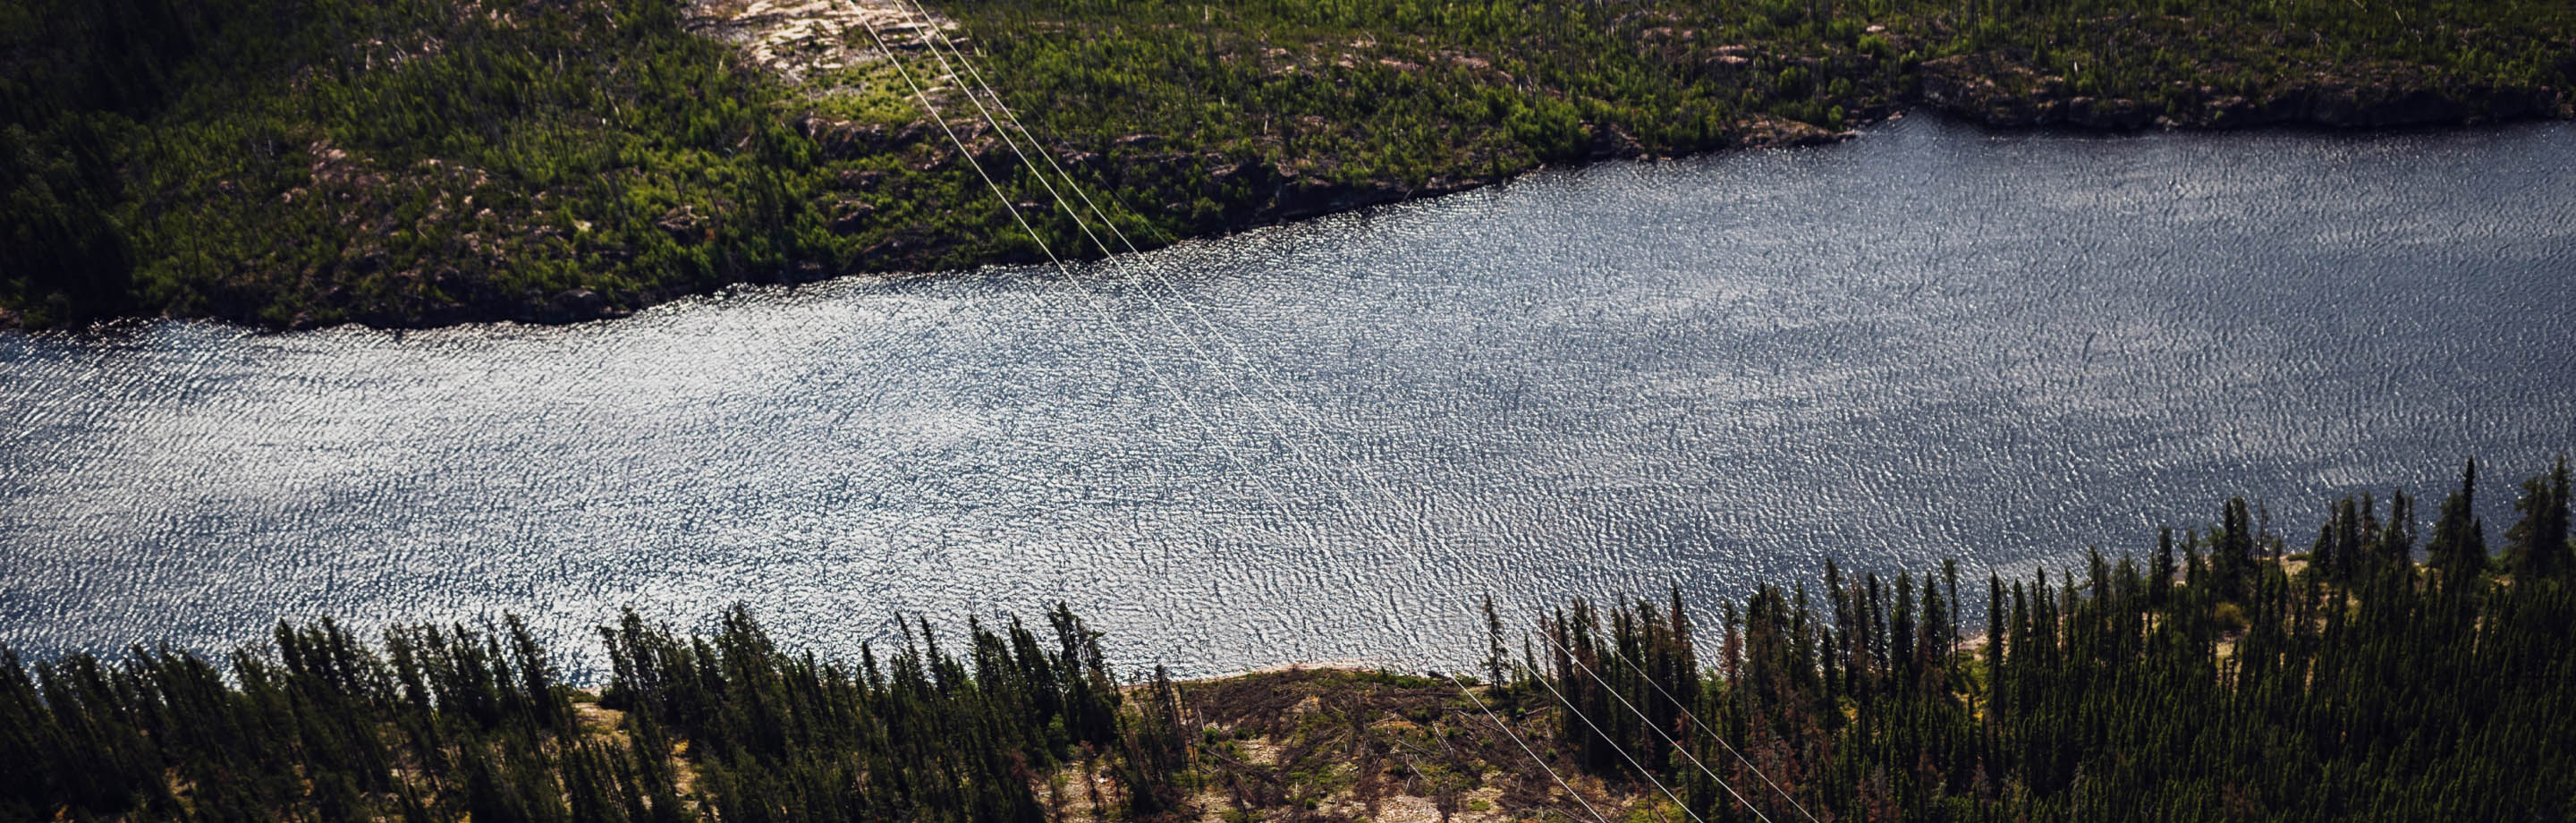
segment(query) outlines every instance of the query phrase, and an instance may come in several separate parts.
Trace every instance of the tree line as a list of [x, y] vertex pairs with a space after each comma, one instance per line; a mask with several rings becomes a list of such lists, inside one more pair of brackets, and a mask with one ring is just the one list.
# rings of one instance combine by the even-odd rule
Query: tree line
[[[2563, 820], [2576, 810], [2576, 549], [2569, 544], [2569, 472], [2564, 460], [2516, 490], [2517, 519], [2493, 545], [2476, 513], [2477, 465], [2422, 523], [2409, 495], [2338, 500], [2301, 551], [2243, 499], [2227, 501], [2207, 529], [2164, 530], [2147, 558], [2088, 555], [2076, 570], [1964, 579], [1959, 562], [1888, 576], [1827, 565], [1820, 587], [1767, 585], [1703, 618], [1674, 596], [1556, 609], [1535, 633], [1513, 634], [1490, 609], [1480, 699], [1454, 693], [1440, 713], [1475, 719], [1491, 704], [1553, 765], [1596, 773], [1631, 798], [1629, 813], [1674, 817], [1650, 776], [1705, 820], [2215, 820]], [[396, 626], [368, 639], [333, 621], [277, 625], [266, 642], [212, 659], [169, 647], [31, 661], [0, 648], [0, 818], [34, 820], [722, 821], [1175, 819], [1200, 814], [1198, 795], [1245, 756], [1160, 668], [1142, 682], [1121, 682], [1090, 626], [1060, 604], [1035, 623], [975, 620], [953, 641], [918, 619], [902, 621], [900, 643], [840, 661], [783, 648], [739, 605], [699, 632], [650, 623], [631, 610], [598, 632], [610, 670], [596, 695], [570, 688], [523, 622]], [[1484, 753], [1484, 770], [1525, 771], [1521, 750], [1499, 738], [1450, 746], [1447, 731], [1425, 744]], [[1433, 771], [1381, 778], [1477, 784], [1475, 767], [1435, 764]], [[1277, 700], [1257, 726], [1302, 728], [1293, 700]], [[1237, 808], [1232, 814], [1313, 815], [1312, 796], [1293, 808]], [[1236, 798], [1305, 796], [1234, 786]]]
[[595, 700], [568, 687], [523, 623], [393, 627], [372, 643], [332, 621], [276, 627], [270, 646], [237, 650], [218, 663], [184, 651], [133, 648], [114, 663], [85, 653], [32, 663], [0, 650], [0, 818], [156, 821], [376, 820], [577, 823], [675, 823], [679, 821], [1036, 821], [1060, 819], [1068, 770], [1112, 776], [1122, 795], [1093, 805], [1143, 818], [1173, 807], [1184, 754], [1174, 684], [1160, 672], [1132, 698], [1110, 675], [1095, 632], [1062, 606], [1047, 614], [1045, 628], [971, 626], [960, 653], [946, 652], [926, 623], [906, 625], [904, 643], [882, 660], [871, 645], [851, 664], [781, 650], [744, 608], [736, 607], [708, 634], [682, 633], [627, 612], [618, 625], [599, 629], [614, 671]]
[[1928, 572], [1847, 576], [1829, 563], [1822, 588], [1765, 586], [1700, 626], [1677, 603], [1624, 602], [1604, 616], [1582, 602], [1558, 611], [1544, 629], [1546, 656], [1525, 655], [1512, 691], [1525, 709], [1557, 705], [1533, 680], [1544, 676], [1590, 724], [1568, 714], [1557, 723], [1558, 743], [1582, 765], [1612, 778], [1642, 778], [1619, 752], [1634, 753], [1708, 820], [1803, 819], [1797, 808], [1843, 820], [2564, 820], [2576, 811], [2576, 598], [2568, 531], [2569, 475], [2563, 458], [2550, 473], [2523, 483], [2503, 546], [2491, 546], [2474, 511], [2478, 467], [2472, 462], [2422, 534], [2407, 495], [2339, 500], [2304, 551], [2262, 527], [2243, 499], [2226, 502], [2213, 529], [2160, 535], [2152, 558], [2111, 560], [2092, 551], [2078, 571], [1962, 583], [1955, 561]]

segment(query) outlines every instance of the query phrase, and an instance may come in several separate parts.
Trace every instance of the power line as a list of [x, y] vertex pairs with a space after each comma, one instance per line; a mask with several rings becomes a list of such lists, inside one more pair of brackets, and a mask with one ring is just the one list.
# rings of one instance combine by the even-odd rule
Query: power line
[[[1023, 231], [1028, 234], [1059, 273], [1085, 297], [1106, 328], [1118, 337], [1140, 364], [1186, 413], [1204, 422], [1206, 418], [1150, 360], [1139, 343], [1113, 320], [1095, 293], [1072, 274], [1006, 195], [998, 184], [940, 115], [923, 90], [888, 46], [874, 24], [861, 14], [858, 19], [929, 116], [940, 128]], [[1213, 446], [1261, 486], [1265, 495], [1291, 521], [1295, 520], [1283, 498], [1264, 476], [1252, 471], [1233, 450], [1215, 442], [1213, 426], [1208, 428]]]
[[[1711, 770], [1684, 746], [1660, 728], [1646, 715], [1631, 703], [1596, 672], [1583, 662], [1577, 654], [1562, 643], [1542, 625], [1536, 633], [1546, 640], [1569, 660], [1589, 674], [1605, 691], [1617, 699], [1642, 721], [1645, 726], [1653, 731], [1667, 743], [1689, 760], [1705, 774], [1714, 781], [1739, 803], [1752, 812], [1765, 823], [1770, 823], [1768, 816], [1757, 807], [1752, 804], [1740, 793], [1733, 789], [1730, 784]], [[1660, 690], [1661, 686], [1656, 684], [1640, 669], [1639, 676]], [[1602, 646], [1616, 655], [1615, 644]], [[1547, 681], [1542, 675], [1539, 680], [1543, 685]], [[1696, 718], [1693, 718], [1693, 724], [1698, 725]]]
[[1463, 694], [1469, 697], [1486, 717], [1500, 729], [1536, 763], [1544, 770], [1600, 823], [1608, 823], [1607, 819], [1547, 762], [1536, 754], [1526, 742], [1506, 724], [1477, 696], [1453, 675], [1443, 672], [1442, 676], [1447, 679]]
[[[1002, 112], [1004, 119], [1035, 147], [1040, 144], [1002, 98], [990, 85], [979, 70], [944, 32], [931, 20], [927, 9], [917, 0], [911, 3], [938, 42], [947, 46], [950, 52], [957, 55], [959, 64], [964, 65], [972, 80], [994, 101], [994, 106]], [[1068, 185], [1092, 212], [1131, 253], [1138, 253], [1137, 248], [1116, 226], [1113, 220], [1075, 184], [1075, 179], [1057, 163], [1052, 155], [1042, 150], [1038, 153], [1047, 160], [1048, 166], [1065, 179]], [[924, 41], [936, 55], [937, 48], [926, 37]], [[898, 6], [902, 6], [903, 0], [896, 0]]]
[[[1030, 146], [1085, 204], [1099, 221], [1133, 255], [1141, 252], [1085, 192], [1077, 179], [1059, 165], [983, 77], [979, 69], [929, 17], [927, 9], [916, 2], [912, 6], [924, 20], [928, 35], [916, 35], [952, 79], [959, 75], [937, 46], [944, 43], [1002, 114], [998, 119], [969, 88], [959, 87], [986, 122], [997, 133], [1098, 250], [1116, 266], [1115, 254], [1071, 205], [1010, 135], [1015, 127]], [[1144, 287], [1144, 277], [1151, 277], [1193, 316], [1206, 335], [1223, 343], [1230, 350], [1236, 365], [1251, 373], [1273, 406], [1295, 408], [1263, 370], [1246, 355], [1240, 345], [1210, 322], [1197, 304], [1181, 296], [1179, 289], [1149, 266], [1135, 266], [1128, 279], [1155, 310], [1158, 318], [1229, 390], [1246, 397], [1253, 396], [1225, 370], [1196, 337], [1172, 319], [1172, 314], [1153, 290]], [[1346, 489], [1332, 481], [1333, 471], [1301, 446], [1278, 415], [1270, 416], [1280, 442], [1307, 469], [1337, 495], [1356, 516], [1361, 509]], [[1381, 495], [1391, 507], [1402, 508], [1387, 481], [1356, 465], [1351, 470], [1376, 484]], [[1313, 421], [1315, 430], [1325, 429], [1320, 420]], [[904, 0], [895, 0], [899, 8]]]
[[1603, 646], [1605, 650], [1625, 664], [1652, 688], [1680, 711], [1693, 727], [1700, 729], [1793, 806], [1799, 813], [1812, 823], [1818, 823], [1814, 815], [1720, 735], [1710, 726], [1701, 720], [1681, 701], [1666, 690], [1634, 662], [1623, 655], [1613, 646]]
[[[916, 33], [916, 37], [940, 64], [942, 68], [954, 79], [957, 75], [956, 67], [950, 64], [947, 57], [938, 50], [943, 43], [957, 58], [957, 64], [965, 67], [967, 74], [986, 95], [992, 98], [994, 107], [1002, 112], [1002, 117], [996, 118], [991, 109], [987, 109], [971, 89], [960, 86], [960, 90], [987, 123], [1037, 179], [1059, 208], [1074, 220], [1077, 228], [1106, 257], [1113, 257], [1114, 253], [1089, 226], [1082, 216], [1053, 184], [1020, 147], [1010, 134], [1015, 128], [1039, 155], [1045, 158], [1048, 168], [1065, 180], [1066, 188], [1073, 191], [1076, 197], [1080, 198], [1091, 213], [1131, 254], [1138, 253], [1137, 247], [1117, 226], [1115, 221], [1085, 192], [1077, 179], [1056, 162], [1053, 156], [1044, 150], [1042, 145], [990, 84], [974, 64], [938, 26], [930, 17], [926, 8], [915, 1], [913, 5], [916, 12], [922, 19], [921, 25], [930, 33], [926, 35]], [[1276, 386], [1243, 352], [1240, 346], [1228, 336], [1217, 330], [1213, 323], [1209, 322], [1194, 303], [1179, 296], [1178, 288], [1173, 288], [1168, 281], [1163, 281], [1164, 288], [1173, 294], [1175, 299], [1187, 307], [1210, 336], [1221, 340], [1229, 347], [1239, 364], [1252, 373], [1270, 394], [1273, 402], [1283, 406], [1291, 406], [1282, 400]], [[1209, 368], [1209, 373], [1225, 381], [1232, 390], [1239, 394], [1247, 394], [1206, 351], [1191, 334], [1172, 321], [1169, 311], [1149, 289], [1139, 291], [1155, 309], [1158, 318]], [[942, 119], [940, 123], [943, 131], [977, 169], [978, 173], [1004, 202], [1005, 207], [1011, 212], [1014, 218], [1040, 245], [1060, 272], [1070, 276], [1061, 260], [1056, 257], [1026, 221], [1001, 193], [999, 188], [965, 149], [963, 145]], [[1318, 460], [1296, 443], [1280, 420], [1274, 417], [1272, 421], [1283, 444], [1321, 480], [1329, 484], [1331, 472]], [[935, 119], [939, 119], [934, 108], [930, 104], [918, 85], [914, 84], [908, 72], [886, 46], [882, 37], [871, 23], [867, 23], [863, 16], [862, 21], [869, 29], [871, 36], [904, 78], [924, 107]], [[1352, 471], [1371, 482], [1380, 496], [1390, 505], [1401, 506], [1388, 481], [1363, 467], [1353, 466]], [[1685, 749], [1682, 754], [1688, 757], [1705, 773], [1715, 780], [1741, 803], [1768, 822], [1768, 818], [1755, 808], [1730, 786]], [[1776, 791], [1781, 791], [1776, 783], [1772, 782], [1721, 737], [1717, 737], [1712, 729], [1711, 736], [1725, 747]], [[1571, 713], [1598, 732], [1598, 726], [1552, 686], [1548, 685], [1549, 690], [1556, 695], [1560, 703]], [[1168, 380], [1164, 380], [1157, 370], [1156, 375], [1158, 382], [1163, 382], [1168, 390], [1172, 391], [1178, 403], [1205, 422], [1206, 416], [1197, 412], [1180, 393]], [[1572, 789], [1541, 759], [1524, 743], [1519, 740], [1517, 734], [1512, 734], [1513, 739], [1560, 783], [1571, 793]], [[1663, 792], [1674, 799], [1677, 804], [1681, 803], [1680, 799], [1651, 774], [1639, 766], [1639, 770]], [[1334, 484], [1335, 493], [1357, 514], [1357, 503], [1346, 491]], [[1276, 491], [1269, 488], [1267, 480], [1261, 481], [1275, 505], [1280, 505], [1284, 514], [1292, 517]], [[1483, 710], [1485, 705], [1465, 688], [1455, 677], [1444, 675]], [[1613, 690], [1613, 695], [1632, 711], [1644, 717], [1642, 712]], [[1242, 464], [1239, 456], [1228, 450], [1227, 454], [1248, 474], [1252, 474], [1250, 468]], [[1485, 714], [1510, 735], [1510, 729], [1487, 709]], [[1135, 346], [1132, 340], [1126, 340], [1131, 348], [1137, 349], [1136, 353], [1141, 362], [1145, 360], [1140, 347]], [[1667, 741], [1678, 749], [1683, 748], [1657, 728], [1657, 734], [1664, 736]], [[1634, 758], [1623, 749], [1621, 753], [1634, 767], [1638, 765]], [[1085, 287], [1085, 296], [1097, 304], [1097, 297]], [[1801, 805], [1798, 809], [1812, 821], [1813, 817]], [[1131, 281], [1141, 286], [1141, 278], [1131, 277]], [[899, 11], [904, 0], [895, 0]], [[1649, 679], [1650, 685], [1654, 685], [1658, 691], [1662, 691], [1660, 685], [1656, 685]], [[1315, 424], [1320, 431], [1322, 427], [1320, 420]], [[1793, 805], [1797, 805], [1795, 798], [1788, 798]], [[1689, 710], [1682, 706], [1682, 711], [1687, 715]], [[1598, 673], [1593, 673], [1594, 679], [1599, 680]], [[1694, 820], [1698, 820], [1696, 813], [1691, 815]], [[1684, 813], [1690, 813], [1685, 804]], [[1147, 361], [1146, 366], [1151, 370], [1151, 364]], [[1694, 724], [1698, 726], [1697, 719], [1693, 717]], [[1151, 274], [1150, 266], [1144, 269]], [[1789, 796], [1782, 790], [1784, 799]], [[1555, 640], [1551, 637], [1549, 641], [1553, 644]], [[1590, 810], [1588, 801], [1585, 806]], [[1157, 275], [1156, 280], [1163, 280]], [[1672, 697], [1667, 693], [1667, 700]], [[1008, 120], [1007, 126], [1002, 122]], [[1587, 665], [1586, 672], [1591, 671]], [[1593, 814], [1598, 817], [1596, 809]]]
[[[1020, 134], [1040, 156], [1047, 158], [1048, 167], [1064, 179], [1066, 186], [1082, 199], [1093, 215], [1132, 253], [1136, 253], [1137, 249], [1129, 238], [1117, 228], [1115, 223], [1083, 190], [1078, 180], [1056, 163], [1052, 155], [1045, 151], [1042, 145], [1011, 110], [971, 61], [929, 16], [926, 8], [915, 2], [914, 8], [924, 20], [923, 26], [929, 31], [927, 35], [917, 35], [946, 72], [953, 78], [957, 77], [957, 70], [938, 49], [943, 42], [957, 57], [957, 64], [965, 66], [967, 74], [972, 78], [985, 94], [993, 98], [994, 108], [1002, 111], [1002, 118], [997, 118], [975, 95], [973, 89], [960, 88], [979, 113], [1037, 178], [1060, 208], [1073, 218], [1077, 226], [1105, 256], [1114, 256], [1114, 252], [1084, 222], [1081, 215], [1047, 179], [1045, 172], [1038, 169], [1036, 165], [1011, 137], [1011, 130], [1016, 128]], [[1239, 394], [1247, 394], [1208, 354], [1187, 331], [1171, 321], [1167, 308], [1149, 290], [1143, 293], [1166, 324], [1209, 368], [1210, 373], [1227, 382], [1228, 386]], [[1197, 319], [1210, 335], [1226, 342], [1237, 358], [1247, 370], [1255, 372], [1255, 377], [1281, 406], [1289, 405], [1276, 399], [1279, 393], [1275, 385], [1252, 364], [1248, 360], [1231, 338], [1216, 330], [1215, 326], [1201, 314]], [[1278, 430], [1283, 443], [1321, 480], [1330, 485], [1331, 472], [1320, 462], [1288, 436], [1287, 428], [1278, 418], [1273, 418], [1272, 423]], [[1400, 506], [1390, 484], [1384, 478], [1355, 467], [1355, 472], [1374, 484], [1377, 491], [1388, 504]], [[1640, 773], [1644, 775], [1696, 821], [1700, 820], [1695, 813], [1691, 813], [1678, 796], [1653, 775], [1640, 767]], [[1559, 693], [1559, 702], [1571, 713], [1588, 725], [1593, 725], [1592, 720]], [[1346, 491], [1334, 486], [1335, 490], [1356, 513], [1357, 504]], [[1196, 314], [1196, 305], [1178, 297], [1178, 290], [1165, 281], [1164, 286]], [[1515, 742], [1536, 760], [1536, 755], [1514, 734]], [[1563, 784], [1562, 778], [1556, 776], [1543, 760], [1537, 761]], [[1462, 683], [1450, 676], [1453, 685], [1459, 687], [1462, 692], [1467, 691]], [[1496, 719], [1497, 726], [1510, 733], [1509, 729]], [[1010, 121], [1007, 126], [1001, 121], [1006, 118]], [[1574, 792], [1570, 785], [1566, 785], [1568, 792]], [[1636, 765], [1634, 758], [1629, 756], [1631, 764]], [[1732, 787], [1727, 787], [1730, 794], [1734, 793]], [[1622, 751], [1623, 757], [1628, 757], [1627, 752]], [[1469, 692], [1471, 700], [1477, 699]], [[1482, 709], [1482, 700], [1477, 701]], [[903, 0], [897, 0], [899, 6]]]
[[1637, 772], [1670, 798], [1680, 809], [1696, 823], [1706, 823], [1689, 806], [1629, 752], [1578, 709], [1552, 684], [1544, 676], [1536, 680], [1558, 699], [1559, 703], [1605, 741], [1611, 743], [1611, 748], [1619, 753]]
[[[1099, 309], [1097, 297], [1087, 287], [1071, 277], [1060, 258], [1056, 256], [1044, 240], [1018, 211], [991, 176], [948, 126], [919, 84], [915, 82], [900, 60], [886, 44], [882, 35], [873, 24], [862, 15], [860, 19], [872, 39], [903, 79], [927, 114], [940, 125], [942, 131], [958, 149], [960, 154], [984, 181], [1022, 229], [1030, 235], [1053, 265], [1082, 291], [1095, 305], [1095, 309]], [[1487, 718], [1500, 729], [1560, 785], [1600, 823], [1608, 823], [1607, 819], [1548, 763], [1537, 755], [1534, 750], [1478, 697], [1453, 675], [1443, 674], [1455, 687], [1472, 701]], [[1127, 337], [1122, 331], [1120, 335], [1127, 343], [1140, 362], [1174, 395], [1176, 403], [1181, 405], [1204, 425], [1206, 418], [1195, 409], [1170, 381], [1163, 378], [1158, 370], [1153, 368], [1149, 359], [1144, 356], [1141, 347], [1136, 345], [1132, 339]], [[1241, 464], [1240, 458], [1228, 450], [1227, 454], [1237, 462], [1238, 466], [1264, 486], [1275, 504], [1281, 508], [1283, 516], [1291, 513], [1265, 478]], [[1052, 186], [1047, 186], [1049, 191], [1068, 212], [1072, 211], [1059, 194], [1055, 193]], [[1025, 154], [1021, 154], [1014, 144], [1013, 150], [1034, 173], [1036, 167], [1027, 161]], [[1106, 310], [1101, 310], [1105, 320]], [[1006, 133], [1004, 141], [1009, 142]], [[1096, 234], [1093, 241], [1098, 242]]]

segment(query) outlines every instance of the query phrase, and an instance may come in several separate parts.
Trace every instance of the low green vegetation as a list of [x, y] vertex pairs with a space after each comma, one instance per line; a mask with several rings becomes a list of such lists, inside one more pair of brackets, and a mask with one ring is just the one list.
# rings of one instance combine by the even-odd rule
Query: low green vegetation
[[522, 625], [396, 627], [369, 643], [334, 623], [277, 627], [272, 645], [238, 650], [217, 662], [168, 648], [30, 662], [0, 650], [0, 816], [10, 820], [955, 821], [1526, 819], [1682, 820], [1650, 774], [1702, 819], [1859, 820], [2565, 820], [2576, 805], [2576, 551], [2569, 538], [2569, 474], [2563, 463], [2520, 489], [2519, 518], [2492, 552], [2474, 512], [2474, 468], [2420, 533], [2411, 497], [2339, 502], [2302, 553], [2240, 499], [2206, 532], [2163, 535], [2151, 559], [2110, 561], [2095, 552], [2078, 573], [1962, 582], [1955, 562], [1923, 575], [1827, 572], [1822, 588], [1765, 586], [1706, 621], [1673, 602], [1640, 601], [1600, 612], [1578, 601], [1524, 637], [1488, 612], [1491, 654], [1472, 693], [1448, 678], [1318, 668], [1177, 684], [1162, 673], [1122, 686], [1084, 622], [1059, 606], [1040, 628], [975, 625], [951, 646], [915, 624], [890, 656], [831, 661], [781, 648], [739, 607], [701, 635], [626, 618], [599, 631], [612, 669], [597, 695], [569, 689]]
[[[690, 25], [735, 3], [658, 0], [4, 0], [0, 15], [0, 321], [42, 327], [121, 315], [213, 316], [267, 326], [589, 318], [731, 283], [1040, 259], [1026, 238], [878, 60], [776, 72]], [[2511, 0], [1966, 2], [1751, 0], [1513, 3], [1350, 0], [1216, 4], [1144, 0], [965, 0], [936, 10], [955, 18], [985, 72], [1048, 145], [1146, 243], [1454, 189], [1551, 163], [1809, 141], [1915, 103], [2002, 124], [2051, 122], [2110, 128], [2291, 122], [2366, 125], [2565, 116], [2576, 67], [2576, 7]], [[1048, 201], [950, 85], [934, 95], [1020, 203]], [[1095, 255], [1060, 213], [1031, 214], [1057, 250]], [[927, 52], [898, 36], [898, 53], [931, 77]], [[855, 30], [844, 45], [876, 53]]]
[[0, 304], [23, 309], [32, 325], [117, 313], [212, 315], [271, 325], [352, 320], [395, 323], [463, 318], [460, 307], [537, 300], [577, 287], [624, 295], [708, 287], [808, 258], [830, 260], [808, 198], [812, 147], [779, 118], [777, 85], [735, 66], [726, 46], [682, 32], [674, 3], [301, 2], [297, 0], [15, 0], [0, 6], [4, 155], [8, 249], [0, 254]]

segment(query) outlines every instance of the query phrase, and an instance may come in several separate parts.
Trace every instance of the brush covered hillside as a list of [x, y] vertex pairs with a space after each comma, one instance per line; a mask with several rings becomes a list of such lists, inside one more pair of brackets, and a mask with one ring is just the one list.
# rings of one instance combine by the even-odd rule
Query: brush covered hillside
[[1138, 245], [1474, 186], [1546, 164], [1818, 141], [1912, 105], [1988, 123], [2118, 129], [2294, 123], [2362, 127], [2568, 117], [2576, 72], [2576, 6], [2514, 0], [2220, 2], [2209, 0], [1423, 2], [1406, 0], [1186, 3], [1163, 0], [954, 0], [932, 9], [868, 0], [0, 0], [0, 323], [40, 328], [134, 314], [219, 318], [274, 328], [358, 322], [399, 327], [493, 319], [556, 322], [604, 316], [725, 285], [1042, 259], [919, 102], [925, 97], [1061, 254], [1096, 257], [1119, 242], [1090, 243], [975, 108], [986, 80], [1037, 138], [1023, 149], [1061, 164]]
[[1475, 675], [1295, 669], [1184, 683], [1105, 658], [1096, 632], [1060, 605], [1042, 620], [972, 623], [962, 638], [907, 623], [900, 644], [832, 660], [782, 647], [741, 607], [695, 634], [627, 616], [598, 632], [611, 668], [598, 692], [572, 689], [521, 623], [394, 627], [373, 641], [334, 623], [276, 627], [272, 641], [214, 660], [166, 648], [28, 661], [0, 648], [0, 818], [15, 820], [361, 820], [583, 823], [810, 821], [1445, 821], [2520, 821], [2569, 820], [2576, 800], [2576, 548], [2569, 545], [2569, 478], [2565, 461], [2514, 491], [2519, 518], [2489, 545], [2474, 467], [2426, 520], [2406, 495], [2331, 505], [2311, 542], [2271, 532], [2260, 510], [2230, 500], [2207, 530], [2163, 533], [2151, 554], [2016, 580], [1962, 573], [1958, 564], [1893, 576], [1828, 568], [1818, 587], [1766, 585], [1713, 613], [1690, 613], [1676, 596], [1531, 614], [1486, 610]]

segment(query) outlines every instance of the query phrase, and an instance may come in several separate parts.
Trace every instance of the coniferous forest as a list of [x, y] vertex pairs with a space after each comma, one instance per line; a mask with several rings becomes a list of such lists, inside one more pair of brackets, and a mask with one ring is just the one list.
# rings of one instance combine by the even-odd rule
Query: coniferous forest
[[[2488, 546], [2473, 511], [2475, 464], [2421, 532], [2409, 496], [2340, 501], [2311, 541], [2264, 533], [2244, 500], [2228, 501], [2213, 529], [2160, 536], [2152, 557], [2110, 559], [2096, 553], [2072, 572], [1962, 581], [1956, 562], [1921, 573], [1828, 575], [1821, 589], [1766, 587], [1701, 626], [1679, 608], [1646, 602], [1612, 609], [1606, 629], [1580, 604], [1551, 624], [1543, 669], [1601, 729], [1563, 723], [1558, 738], [1569, 755], [1596, 769], [1615, 768], [1617, 749], [1640, 753], [1710, 819], [1754, 819], [1617, 701], [1631, 701], [1667, 731], [1706, 721], [1809, 810], [1833, 810], [1844, 820], [2563, 820], [2576, 811], [2576, 594], [2567, 567], [2568, 476], [2565, 463], [2520, 487], [2519, 520], [2500, 546]], [[1704, 744], [1690, 752], [1777, 821], [1797, 812], [1720, 747]], [[1687, 719], [1662, 692], [1694, 706]]]
[[701, 633], [650, 624], [632, 612], [598, 632], [612, 669], [596, 693], [569, 687], [522, 623], [394, 627], [368, 638], [334, 622], [278, 626], [269, 642], [212, 659], [183, 650], [135, 648], [108, 658], [0, 659], [0, 819], [195, 820], [617, 821], [1359, 819], [1393, 815], [1412, 796], [1439, 819], [1804, 820], [2567, 820], [2576, 810], [2576, 561], [2569, 542], [2569, 473], [2563, 458], [2551, 473], [2505, 488], [2518, 516], [2494, 541], [2475, 513], [2482, 486], [2474, 463], [2431, 510], [2402, 494], [2336, 502], [2311, 537], [2271, 532], [2266, 512], [2232, 499], [2204, 527], [2161, 533], [2148, 557], [2087, 556], [2078, 568], [1971, 577], [1954, 561], [1932, 570], [1827, 572], [1817, 584], [1767, 585], [1709, 614], [1669, 596], [1557, 607], [1534, 633], [1508, 627], [1487, 603], [1488, 652], [1476, 676], [1328, 670], [1265, 673], [1186, 683], [1116, 667], [1081, 618], [1058, 606], [1039, 621], [978, 622], [953, 640], [908, 621], [900, 645], [837, 661], [781, 647], [739, 606]]

